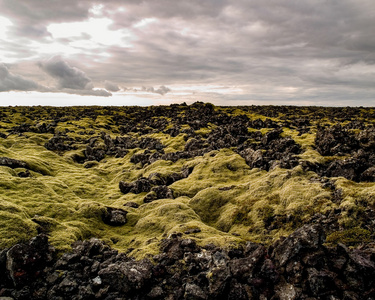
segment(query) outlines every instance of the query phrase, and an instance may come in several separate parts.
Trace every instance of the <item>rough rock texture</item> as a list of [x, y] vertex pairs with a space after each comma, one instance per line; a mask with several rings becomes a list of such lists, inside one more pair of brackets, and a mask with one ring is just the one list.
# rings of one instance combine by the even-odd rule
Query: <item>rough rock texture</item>
[[319, 152], [323, 155], [343, 155], [359, 148], [359, 143], [351, 132], [347, 130], [342, 128], [341, 125], [335, 125], [326, 129], [319, 128], [316, 135], [315, 144]]
[[142, 177], [131, 183], [123, 182], [125, 181], [120, 181], [119, 186], [120, 189], [122, 193], [126, 194], [130, 192], [133, 193], [138, 194], [144, 192], [149, 192], [151, 189], [151, 184], [149, 180], [146, 178]]
[[375, 247], [371, 243], [365, 247], [351, 250], [340, 244], [333, 248], [324, 247], [324, 230], [320, 224], [303, 226], [287, 237], [268, 247], [250, 242], [245, 245], [230, 249], [222, 249], [210, 244], [201, 248], [191, 239], [182, 239], [181, 235], [173, 235], [161, 242], [161, 252], [150, 260], [146, 259], [137, 261], [112, 249], [97, 239], [74, 243], [72, 251], [57, 259], [45, 235], [39, 235], [25, 244], [18, 244], [11, 248], [0, 251], [0, 297], [9, 297], [9, 299], [237, 299], [375, 299]]
[[59, 134], [55, 134], [45, 145], [45, 148], [49, 150], [58, 151], [58, 152], [67, 151], [74, 149], [76, 148], [73, 146], [74, 140], [66, 135], [58, 133]]
[[173, 193], [171, 189], [164, 185], [160, 185], [162, 186], [156, 186], [152, 188], [150, 193], [148, 193], [144, 199], [145, 204], [154, 200], [161, 199], [166, 199], [168, 198], [173, 199]]
[[120, 209], [116, 209], [109, 207], [107, 207], [104, 212], [103, 211], [102, 218], [103, 222], [109, 225], [114, 226], [120, 226], [126, 224], [127, 220], [126, 216], [128, 212], [124, 210]]
[[14, 169], [15, 168], [27, 168], [27, 163], [23, 161], [9, 158], [7, 157], [0, 157], [0, 166], [4, 166], [9, 167]]
[[[344, 177], [349, 180], [375, 182], [375, 176], [374, 168], [375, 164], [375, 156], [374, 152], [375, 146], [375, 128], [372, 126], [366, 127], [358, 133], [348, 130], [353, 126], [347, 126], [336, 125], [326, 128], [319, 128], [315, 140], [315, 146], [319, 153], [325, 156], [348, 156], [343, 158], [337, 158], [325, 165], [317, 165], [311, 169], [322, 176], [333, 177]], [[357, 128], [364, 128], [357, 124]]]
[[273, 169], [278, 166], [289, 169], [298, 165], [299, 163], [296, 157], [297, 154], [301, 153], [301, 148], [291, 137], [281, 137], [282, 129], [276, 128], [267, 133], [263, 136], [259, 135], [254, 138], [260, 142], [247, 145], [243, 145], [238, 148], [239, 153], [245, 160], [248, 165], [253, 168], [259, 168], [265, 170]]
[[152, 173], [146, 178], [142, 177], [130, 183], [122, 181], [119, 182], [119, 188], [121, 192], [125, 194], [129, 193], [133, 193], [138, 194], [144, 192], [149, 193], [144, 197], [144, 202], [150, 202], [154, 200], [161, 199], [174, 198], [172, 190], [168, 186], [177, 181], [188, 177], [193, 171], [193, 167], [188, 168], [183, 168], [180, 173], [173, 173], [166, 175], [162, 175], [159, 173]]

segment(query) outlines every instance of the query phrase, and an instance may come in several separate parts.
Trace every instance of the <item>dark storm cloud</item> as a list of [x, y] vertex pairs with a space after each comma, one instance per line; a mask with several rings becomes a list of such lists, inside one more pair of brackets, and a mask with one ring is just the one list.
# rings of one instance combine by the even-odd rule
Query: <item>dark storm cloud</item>
[[[160, 85], [212, 84], [241, 86], [244, 94], [221, 97], [230, 103], [255, 99], [277, 100], [290, 99], [297, 101], [298, 97], [315, 101], [319, 96], [331, 103], [345, 99], [364, 99], [362, 104], [372, 104], [375, 97], [375, 13], [373, 0], [344, 0], [340, 1], [310, 0], [305, 1], [291, 0], [194, 0], [190, 1], [158, 0], [149, 1], [121, 0], [94, 1], [84, 0], [51, 1], [35, 0], [0, 0], [0, 14], [10, 19], [14, 24], [8, 33], [17, 42], [22, 40], [23, 49], [36, 40], [49, 43], [52, 35], [47, 29], [49, 24], [87, 20], [91, 17], [109, 18], [114, 22], [108, 27], [112, 30], [125, 30], [129, 33], [122, 42], [106, 46], [99, 44], [91, 49], [79, 52], [68, 57], [72, 67], [62, 60], [42, 64], [43, 70], [58, 81], [57, 89], [80, 94], [91, 93], [105, 93], [92, 88], [104, 82], [104, 89], [113, 92], [119, 91], [119, 86], [145, 86], [146, 91], [164, 95], [170, 92], [168, 88]], [[87, 34], [80, 37], [55, 40], [69, 46], [77, 40], [91, 40]], [[21, 53], [22, 48], [12, 47], [13, 57], [30, 57], [35, 60], [35, 54]], [[92, 7], [102, 4], [95, 17]], [[100, 55], [106, 53], [105, 59]]]
[[35, 90], [39, 89], [39, 85], [33, 81], [22, 77], [22, 76], [12, 74], [8, 69], [6, 65], [0, 63], [0, 92], [15, 91], [28, 91]]

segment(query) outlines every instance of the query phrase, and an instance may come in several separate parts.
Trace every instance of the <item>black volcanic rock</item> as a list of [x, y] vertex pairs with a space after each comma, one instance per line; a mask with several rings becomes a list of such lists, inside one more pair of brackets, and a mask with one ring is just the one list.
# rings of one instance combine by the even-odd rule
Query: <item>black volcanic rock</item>
[[309, 252], [316, 250], [321, 246], [325, 239], [324, 232], [320, 225], [318, 224], [313, 226], [309, 225], [305, 225], [297, 230], [291, 235], [281, 242], [274, 247], [273, 256], [280, 266], [284, 266], [285, 264], [296, 256], [301, 257], [301, 254]]
[[114, 226], [120, 226], [126, 224], [127, 220], [126, 216], [128, 212], [124, 210], [120, 209], [110, 208], [112, 207], [107, 207], [105, 211], [103, 213], [102, 218], [103, 222], [109, 225]]
[[315, 143], [316, 147], [320, 154], [325, 155], [344, 155], [358, 149], [359, 147], [359, 142], [355, 138], [354, 134], [351, 133], [347, 130], [342, 128], [341, 125], [336, 125], [326, 129], [319, 128], [315, 139]]
[[130, 192], [133, 193], [138, 194], [144, 192], [149, 192], [151, 189], [151, 183], [149, 179], [142, 177], [133, 182], [129, 183], [122, 181], [120, 181], [119, 186], [120, 189], [122, 193], [126, 194]]
[[149, 193], [145, 196], [144, 201], [146, 203], [150, 202], [154, 200], [161, 199], [166, 199], [168, 198], [173, 199], [173, 191], [165, 185], [159, 185], [161, 186], [156, 186], [151, 189], [150, 193]]
[[181, 234], [176, 234], [167, 239], [161, 241], [161, 253], [153, 257], [154, 265], [147, 259], [137, 261], [112, 249], [97, 238], [73, 244], [73, 251], [57, 258], [45, 235], [40, 235], [25, 244], [18, 244], [11, 248], [0, 251], [0, 297], [11, 297], [15, 299], [113, 299], [121, 297], [128, 299], [214, 299], [367, 299], [375, 298], [375, 248], [369, 244], [368, 248], [351, 250], [340, 244], [333, 248], [325, 248], [324, 243], [324, 232], [321, 224], [305, 225], [289, 236], [268, 247], [254, 243], [238, 248], [235, 256], [231, 258], [234, 249], [228, 250], [213, 246], [201, 248], [192, 239], [182, 239]]
[[59, 134], [55, 134], [46, 144], [45, 142], [45, 148], [49, 150], [58, 151], [67, 151], [75, 149], [76, 148], [72, 145], [74, 142], [74, 140], [66, 135], [58, 133]]
[[15, 168], [27, 168], [27, 163], [23, 161], [9, 158], [7, 157], [0, 157], [0, 166], [4, 166], [9, 167], [14, 169]]
[[248, 165], [252, 168], [259, 168], [267, 171], [278, 166], [289, 169], [293, 168], [299, 164], [299, 161], [296, 155], [301, 153], [301, 148], [291, 137], [281, 137], [282, 129], [276, 128], [266, 134], [260, 138], [259, 143], [255, 144], [252, 144], [245, 148], [241, 147], [238, 148], [238, 152], [245, 160]]
[[29, 284], [34, 280], [42, 275], [41, 273], [48, 263], [52, 261], [54, 253], [54, 249], [48, 244], [48, 237], [42, 234], [30, 240], [27, 244], [18, 244], [9, 249], [6, 254], [6, 270], [13, 283], [16, 288], [22, 287]]

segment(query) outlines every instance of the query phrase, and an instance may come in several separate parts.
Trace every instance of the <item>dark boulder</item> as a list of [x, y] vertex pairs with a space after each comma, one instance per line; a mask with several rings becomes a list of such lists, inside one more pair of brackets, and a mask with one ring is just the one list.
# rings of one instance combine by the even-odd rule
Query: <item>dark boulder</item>
[[118, 264], [111, 264], [104, 268], [99, 271], [98, 274], [102, 281], [106, 285], [110, 285], [113, 290], [123, 293], [129, 293], [132, 289], [136, 290], [140, 290], [147, 286], [148, 281], [152, 278], [152, 271], [153, 265], [149, 260], [145, 259], [140, 261], [133, 261], [125, 262]]
[[375, 148], [375, 128], [374, 126], [370, 126], [365, 129], [359, 132], [357, 136], [357, 138], [361, 145], [361, 148], [367, 151], [373, 151]]
[[247, 256], [243, 258], [238, 259], [234, 259], [230, 261], [229, 266], [232, 276], [237, 279], [241, 281], [250, 282], [254, 275], [254, 272], [257, 267], [262, 264], [265, 257], [265, 251], [266, 249], [262, 246], [258, 246], [252, 253]]
[[205, 147], [205, 142], [203, 140], [199, 140], [194, 138], [191, 138], [185, 145], [185, 151], [193, 151], [201, 149]]
[[375, 295], [375, 249], [371, 243], [356, 249], [350, 249], [340, 243], [332, 249], [323, 245], [324, 238], [323, 227], [319, 223], [325, 218], [317, 216], [312, 222], [317, 224], [303, 226], [290, 235], [268, 247], [252, 242], [234, 249], [224, 249], [212, 244], [200, 248], [193, 239], [183, 239], [181, 234], [173, 234], [160, 242], [160, 254], [153, 256], [154, 265], [147, 259], [137, 261], [112, 249], [100, 240], [93, 238], [89, 240], [75, 242], [72, 246], [72, 251], [58, 258], [54, 256], [45, 236], [41, 235], [25, 244], [18, 244], [11, 248], [0, 251], [0, 297], [10, 297], [14, 299], [125, 299], [255, 299], [373, 299]]
[[254, 299], [253, 294], [251, 287], [245, 284], [243, 284], [239, 283], [236, 279], [232, 279], [229, 286], [228, 298], [226, 299], [231, 300], [249, 300]]
[[132, 184], [127, 182], [121, 181], [120, 180], [119, 185], [120, 191], [125, 194], [129, 193], [132, 188]]
[[270, 142], [276, 140], [280, 138], [280, 134], [284, 131], [280, 128], [276, 128], [268, 132], [262, 137], [261, 142], [262, 144], [266, 146], [269, 145]]
[[17, 168], [27, 168], [27, 163], [23, 161], [10, 158], [6, 157], [0, 157], [0, 166], [4, 166], [12, 168], [12, 169]]
[[91, 161], [100, 161], [104, 158], [106, 154], [106, 150], [100, 147], [97, 147], [88, 145], [85, 150], [84, 155], [85, 153], [86, 160]]
[[319, 271], [314, 268], [308, 268], [307, 271], [307, 280], [308, 286], [311, 292], [312, 296], [317, 297], [323, 296], [329, 294], [334, 294], [335, 288], [335, 280], [337, 276], [338, 275], [327, 270], [323, 270]]
[[154, 200], [161, 199], [173, 199], [173, 192], [171, 189], [164, 185], [160, 185], [162, 186], [156, 186], [152, 188], [150, 193], [148, 193], [144, 199], [144, 201], [145, 203], [150, 202]]
[[365, 170], [360, 176], [360, 181], [375, 182], [375, 166], [372, 166]]
[[288, 237], [282, 241], [279, 241], [277, 245], [275, 246], [273, 251], [272, 256], [277, 263], [281, 266], [285, 266], [287, 262], [296, 257], [301, 258], [301, 255], [309, 252], [317, 250], [321, 246], [325, 239], [325, 235], [322, 227], [318, 224], [314, 225], [305, 225], [298, 229]]
[[[366, 168], [366, 162], [362, 160], [360, 160], [356, 158], [351, 158], [347, 159], [341, 160], [336, 160], [329, 164], [326, 170], [325, 171], [326, 176], [331, 177], [343, 177], [350, 180], [358, 181], [360, 176], [361, 171]], [[371, 173], [370, 172], [367, 174], [371, 176]]]
[[180, 134], [181, 128], [179, 126], [175, 126], [172, 128], [170, 128], [164, 131], [164, 133], [171, 135], [173, 137], [175, 137]]
[[237, 148], [238, 153], [243, 157], [248, 165], [252, 168], [259, 168], [267, 171], [278, 166], [289, 169], [296, 167], [300, 163], [296, 155], [301, 153], [301, 147], [290, 137], [281, 137], [282, 130], [281, 128], [277, 128], [270, 131], [260, 138], [258, 143], [248, 144], [244, 144]]
[[354, 150], [359, 149], [359, 143], [353, 134], [347, 130], [342, 128], [341, 125], [335, 125], [326, 129], [322, 128], [318, 128], [315, 140], [315, 144], [317, 149], [320, 154], [325, 156], [334, 155], [344, 155], [350, 153]]
[[184, 299], [193, 300], [203, 300], [207, 299], [207, 295], [199, 286], [195, 284], [187, 283], [185, 286], [185, 290]]
[[130, 192], [133, 193], [138, 194], [144, 192], [148, 192], [150, 191], [152, 186], [150, 180], [146, 178], [142, 177], [133, 182], [129, 183], [122, 181], [119, 182], [119, 187], [122, 193], [126, 194]]
[[15, 287], [20, 287], [29, 284], [37, 278], [42, 276], [42, 271], [54, 258], [55, 250], [49, 245], [47, 235], [41, 234], [30, 240], [27, 244], [18, 244], [9, 249], [6, 254], [6, 268], [9, 275], [12, 280]]
[[45, 148], [52, 151], [58, 151], [60, 152], [67, 151], [75, 149], [74, 143], [74, 139], [69, 137], [66, 135], [58, 133], [53, 136], [46, 144], [45, 142]]
[[120, 209], [113, 208], [109, 207], [106, 207], [106, 208], [102, 215], [102, 219], [104, 223], [113, 226], [121, 226], [125, 224], [126, 224], [127, 220], [126, 216], [128, 212], [124, 210]]
[[155, 172], [156, 173], [152, 173], [148, 176], [148, 180], [152, 183], [150, 184], [157, 185], [164, 185], [166, 184], [166, 180], [164, 176], [162, 174]]
[[31, 176], [31, 174], [29, 170], [27, 169], [24, 171], [22, 171], [17, 174], [19, 177], [23, 178], [27, 178]]
[[140, 177], [142, 178], [137, 179], [136, 181], [132, 183], [133, 185], [132, 189], [129, 191], [137, 194], [144, 192], [149, 192], [151, 188], [151, 184], [149, 180], [146, 178]]
[[209, 272], [210, 274], [209, 278], [208, 291], [211, 299], [219, 299], [222, 295], [226, 294], [229, 287], [229, 283], [232, 276], [231, 275], [229, 268], [226, 266], [227, 260], [225, 260], [225, 264], [217, 267], [213, 267]]

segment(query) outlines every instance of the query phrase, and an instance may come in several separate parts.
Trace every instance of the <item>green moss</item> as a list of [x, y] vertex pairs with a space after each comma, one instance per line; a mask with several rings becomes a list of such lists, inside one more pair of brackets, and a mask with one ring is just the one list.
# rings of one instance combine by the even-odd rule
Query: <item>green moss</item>
[[195, 134], [197, 134], [199, 136], [203, 137], [207, 137], [208, 134], [212, 132], [215, 128], [216, 128], [218, 127], [214, 124], [210, 123], [207, 124], [209, 125], [205, 128], [200, 128], [199, 130], [195, 130]]
[[175, 137], [171, 137], [169, 134], [159, 133], [153, 133], [155, 134], [151, 134], [145, 135], [145, 137], [149, 137], [157, 139], [162, 143], [165, 148], [164, 147], [164, 152], [167, 153], [181, 151], [183, 151], [186, 143], [184, 139], [186, 135], [184, 134], [180, 134]]
[[178, 181], [170, 186], [174, 190], [175, 194], [180, 196], [185, 195], [189, 197], [193, 197], [200, 191], [210, 187], [222, 187], [239, 184], [245, 182], [246, 182], [246, 175], [250, 173], [250, 169], [246, 164], [243, 158], [233, 152], [232, 150], [226, 149], [218, 151], [214, 151], [206, 154], [202, 157], [198, 157], [189, 161], [184, 165], [187, 167], [195, 167], [192, 173], [188, 178]]
[[343, 231], [338, 231], [334, 232], [327, 236], [326, 241], [327, 245], [335, 245], [338, 243], [342, 243], [348, 246], [355, 246], [364, 243], [369, 242], [371, 239], [371, 235], [370, 231], [367, 230], [359, 227], [355, 227], [355, 228], [348, 229]]
[[[23, 212], [10, 212], [8, 206], [7, 211], [0, 210], [0, 237], [1, 235], [0, 244], [0, 249], [7, 248], [17, 243], [26, 241], [31, 237], [37, 235], [37, 224], [31, 221], [27, 214]], [[14, 210], [11, 207], [10, 210]]]
[[204, 189], [195, 195], [195, 197], [191, 199], [189, 203], [190, 205], [200, 217], [202, 221], [206, 223], [211, 224], [216, 222], [221, 213], [221, 208], [231, 199], [224, 197], [223, 193], [215, 187], [212, 188], [208, 188]]
[[298, 144], [304, 149], [306, 150], [309, 149], [314, 146], [315, 137], [315, 133], [305, 133], [301, 135], [299, 133], [297, 130], [293, 130], [289, 128], [285, 128], [284, 126], [282, 135], [280, 136], [286, 137], [284, 136], [289, 136]]
[[[139, 114], [148, 113], [153, 109], [92, 107], [54, 108], [20, 108], [3, 108], [4, 115], [0, 123], [1, 132], [6, 132], [23, 122], [35, 126], [40, 122], [50, 123], [56, 119], [60, 120], [54, 132], [65, 133], [74, 140], [75, 150], [59, 153], [49, 151], [43, 146], [54, 134], [26, 132], [22, 134], [12, 134], [5, 139], [0, 138], [0, 155], [26, 161], [31, 174], [30, 178], [21, 178], [17, 175], [23, 168], [16, 169], [0, 166], [0, 247], [7, 247], [36, 235], [37, 230], [47, 232], [58, 251], [68, 251], [71, 243], [79, 239], [95, 237], [105, 240], [108, 244], [122, 252], [128, 251], [137, 258], [158, 252], [160, 240], [176, 232], [195, 239], [201, 245], [212, 243], [227, 247], [249, 240], [270, 243], [280, 237], [289, 234], [316, 213], [328, 214], [333, 208], [340, 208], [342, 212], [338, 222], [348, 233], [332, 235], [331, 239], [335, 242], [353, 236], [360, 240], [366, 240], [367, 232], [349, 233], [350, 228], [361, 228], [365, 221], [366, 210], [375, 206], [375, 183], [355, 183], [342, 178], [335, 179], [336, 188], [342, 190], [342, 200], [332, 202], [332, 191], [324, 188], [314, 179], [318, 174], [304, 171], [300, 166], [290, 170], [276, 168], [268, 172], [250, 168], [242, 157], [232, 149], [223, 149], [193, 158], [180, 160], [176, 162], [159, 160], [147, 166], [135, 165], [129, 161], [134, 154], [143, 153], [145, 149], [130, 149], [128, 154], [121, 158], [107, 156], [100, 162], [80, 164], [76, 162], [84, 159], [84, 151], [90, 137], [99, 137], [97, 145], [104, 147], [100, 134], [105, 131], [113, 138], [119, 135], [121, 124], [139, 118]], [[118, 186], [121, 180], [131, 182], [141, 177], [148, 177], [153, 173], [162, 178], [181, 171], [185, 167], [193, 167], [193, 171], [189, 176], [170, 185], [176, 199], [164, 199], [145, 204], [143, 200], [146, 194], [121, 193]], [[284, 128], [284, 134], [292, 137], [305, 150], [300, 156], [301, 160], [323, 163], [334, 158], [322, 157], [313, 147], [317, 122], [312, 120], [311, 132], [299, 135], [297, 130]], [[138, 138], [146, 136], [159, 139], [164, 146], [164, 152], [182, 151], [185, 146], [185, 133], [174, 137], [149, 127], [151, 134], [143, 135], [134, 132], [124, 135]], [[102, 215], [106, 207], [126, 209], [128, 222], [123, 226], [113, 227], [103, 223]], [[217, 114], [246, 115], [252, 120], [270, 118], [255, 108], [213, 107]], [[276, 114], [269, 110], [272, 120], [280, 123], [293, 117], [285, 113]], [[204, 138], [218, 125], [210, 124], [205, 128], [198, 129], [195, 133]], [[175, 126], [173, 118], [155, 117], [168, 121], [167, 128]], [[184, 118], [186, 108], [178, 107], [175, 113]], [[137, 203], [140, 208], [131, 208], [123, 205], [130, 201]], [[195, 228], [199, 228], [200, 232], [184, 234]], [[301, 114], [309, 114], [309, 109], [300, 109]], [[263, 134], [273, 129], [266, 128], [261, 130]], [[136, 126], [145, 129], [141, 121]], [[181, 128], [191, 128], [186, 123]], [[199, 106], [190, 109], [198, 110]]]

